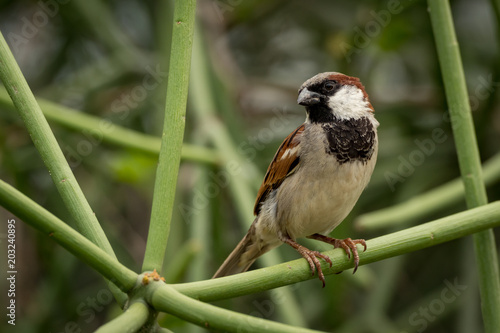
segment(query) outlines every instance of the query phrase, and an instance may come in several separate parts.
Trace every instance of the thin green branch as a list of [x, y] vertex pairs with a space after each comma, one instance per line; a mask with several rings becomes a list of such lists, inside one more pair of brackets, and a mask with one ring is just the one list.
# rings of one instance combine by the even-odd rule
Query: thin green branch
[[108, 7], [102, 0], [77, 0], [70, 3], [83, 19], [87, 26], [93, 33], [96, 39], [100, 39], [102, 43], [111, 49], [113, 53], [122, 54], [122, 58], [124, 59], [131, 56], [139, 60], [140, 53], [135, 45], [125, 33], [119, 27], [116, 21]]
[[[404, 256], [399, 256], [388, 261], [379, 264], [377, 272], [377, 288], [371, 292], [363, 303], [362, 308], [358, 310], [356, 315], [351, 317], [335, 330], [336, 333], [344, 333], [361, 331], [368, 326], [373, 328], [372, 333], [383, 332], [396, 332], [395, 325], [391, 322], [389, 323], [386, 313], [388, 313], [390, 307], [390, 303], [395, 293], [394, 287], [397, 283], [402, 266], [406, 259]], [[392, 329], [387, 329], [390, 324]]]
[[[263, 177], [254, 164], [239, 153], [237, 147], [234, 143], [228, 130], [218, 118], [216, 110], [216, 105], [213, 93], [210, 89], [212, 80], [210, 76], [208, 65], [208, 56], [203, 43], [202, 32], [196, 34], [193, 47], [195, 51], [193, 55], [192, 73], [196, 73], [197, 80], [193, 80], [191, 87], [190, 100], [193, 106], [193, 110], [198, 116], [199, 122], [208, 129], [207, 133], [216, 148], [220, 153], [229, 178], [228, 185], [235, 202], [240, 220], [244, 222], [245, 227], [249, 227], [252, 221], [253, 206], [256, 192], [254, 192], [255, 180], [260, 181]], [[305, 326], [306, 321], [294, 294], [287, 288], [283, 288], [280, 292], [281, 299], [287, 299], [283, 306], [279, 307], [280, 315], [284, 321], [297, 326]], [[283, 262], [278, 251], [273, 251], [260, 259], [265, 266], [271, 266]], [[273, 293], [270, 298], [277, 297]]]
[[194, 28], [196, 1], [192, 0], [175, 1], [171, 56], [169, 69], [163, 133], [155, 184], [151, 217], [146, 250], [143, 266], [143, 270], [161, 270], [166, 249], [174, 203], [184, 130], [189, 77]]
[[[500, 226], [500, 201], [486, 205], [417, 226], [386, 235], [367, 241], [367, 251], [360, 254], [360, 264], [363, 265], [433, 246], [490, 228]], [[185, 295], [205, 301], [214, 301], [263, 291], [315, 278], [311, 276], [309, 266], [303, 258], [293, 261], [231, 276], [204, 281], [171, 285]], [[333, 266], [323, 263], [322, 268], [325, 275], [329, 275], [352, 268], [353, 264], [352, 260], [348, 260], [343, 250], [336, 249], [325, 252], [332, 260]]]
[[459, 164], [466, 192], [466, 201], [469, 207], [476, 207], [487, 203], [485, 187], [483, 182], [479, 154], [464, 75], [458, 44], [456, 37], [450, 8], [447, 0], [428, 1], [430, 14], [446, 94], [458, 157]]
[[[50, 99], [52, 96], [60, 100], [67, 98], [75, 91], [85, 94], [98, 90], [102, 87], [107, 87], [114, 82], [128, 73], [136, 69], [138, 60], [132, 57], [124, 57], [124, 53], [119, 51], [106, 57], [100, 57], [88, 64], [81, 67], [74, 71], [69, 75], [56, 80], [50, 85], [44, 87], [40, 87], [37, 91], [39, 96], [43, 96]], [[141, 64], [147, 63], [154, 64], [152, 55], [148, 55], [148, 59], [141, 62]]]
[[139, 301], [136, 301], [125, 311], [117, 317], [105, 324], [95, 331], [95, 333], [117, 333], [115, 332], [129, 333], [138, 332], [148, 319], [150, 315], [149, 308], [147, 304]]
[[[494, 15], [495, 13], [496, 25], [497, 30], [496, 33], [498, 39], [500, 36], [500, 0], [491, 0], [491, 6], [492, 4]], [[497, 48], [498, 50], [498, 47]]]
[[[128, 292], [136, 285], [137, 275], [120, 264], [78, 233], [40, 206], [4, 182], [0, 180], [0, 203], [9, 210], [27, 223], [49, 235], [64, 247], [116, 284], [124, 291]], [[481, 207], [368, 241], [368, 251], [361, 254], [361, 263], [366, 264], [438, 244], [482, 230], [500, 225], [500, 201]], [[172, 286], [180, 292], [192, 297], [207, 301], [239, 296], [278, 287], [312, 278], [307, 263], [302, 259], [267, 268], [218, 279]], [[204, 326], [207, 322], [212, 328], [229, 329], [239, 328], [243, 322], [254, 331], [262, 330], [261, 324], [272, 325], [267, 322], [221, 309], [189, 299], [170, 290], [168, 291], [154, 292], [152, 297], [147, 301], [158, 310], [169, 312], [184, 319]], [[332, 259], [333, 269], [323, 265], [324, 273], [329, 274], [352, 267], [352, 262], [347, 260], [343, 251], [338, 249], [326, 252]], [[286, 329], [277, 323], [271, 330]], [[228, 321], [228, 316], [233, 319]]]
[[164, 277], [167, 283], [173, 283], [180, 280], [183, 276], [190, 265], [194, 263], [193, 259], [200, 255], [200, 245], [196, 242], [193, 239], [184, 243], [177, 251], [176, 255], [171, 258], [168, 264], [165, 268], [165, 272]]
[[[198, 281], [210, 278], [212, 274], [209, 268], [214, 251], [211, 251], [213, 243], [213, 237], [206, 237], [212, 233], [214, 215], [212, 209], [214, 203], [198, 206], [194, 206], [196, 199], [196, 193], [201, 190], [209, 180], [208, 170], [210, 169], [201, 165], [196, 167], [195, 173], [192, 178], [196, 180], [194, 188], [189, 188], [189, 200], [192, 206], [198, 208], [192, 210], [193, 214], [189, 217], [189, 223], [188, 223], [190, 242], [194, 242], [197, 246], [199, 250], [197, 254], [191, 261], [184, 281]], [[204, 333], [207, 331], [202, 327], [197, 326], [189, 329], [190, 333]], [[197, 135], [195, 142], [203, 143], [205, 138], [203, 136]], [[198, 129], [194, 129], [193, 133], [200, 133]], [[193, 51], [197, 50], [194, 47]]]
[[[95, 140], [115, 144], [119, 146], [157, 155], [160, 150], [161, 142], [160, 138], [145, 134], [114, 124], [109, 120], [93, 116], [59, 104], [39, 98], [37, 101], [45, 116], [49, 121], [83, 133], [87, 133], [95, 138]], [[181, 158], [186, 161], [190, 161], [209, 164], [219, 164], [220, 160], [216, 151], [207, 148], [190, 144], [183, 144]], [[9, 108], [15, 108], [6, 91], [0, 88], [0, 105]]]
[[174, 315], [180, 318], [211, 330], [215, 330], [227, 332], [267, 332], [271, 333], [286, 332], [319, 332], [304, 328], [287, 325], [243, 314], [220, 308], [195, 300], [184, 295], [167, 285], [162, 285], [156, 288], [150, 297], [149, 302], [156, 310], [166, 312]]
[[[78, 229], [89, 239], [111, 256], [116, 258], [112, 248], [94, 213], [91, 208], [66, 160], [48, 123], [34, 97], [2, 34], [0, 32], [0, 77], [27, 129], [51, 176], [53, 181], [67, 208], [74, 219]], [[112, 293], [123, 307], [126, 296], [110, 285]]]
[[157, 333], [173, 333], [172, 331], [166, 328], [160, 327], [157, 328]]
[[5, 182], [0, 179], [0, 205], [4, 207], [26, 223], [53, 239], [63, 247], [111, 281], [124, 292], [128, 292], [135, 286], [137, 279], [137, 274], [121, 264], [113, 257], [106, 253], [100, 248], [55, 216], [32, 200]]
[[[437, 187], [425, 193], [416, 196], [404, 202], [379, 210], [361, 215], [355, 221], [356, 227], [365, 230], [372, 230], [401, 224], [405, 222], [417, 220], [451, 206], [463, 200], [465, 192], [463, 183], [461, 178], [457, 178], [447, 183]], [[500, 153], [499, 153], [483, 164], [483, 177], [486, 185], [490, 185], [494, 184], [500, 180]]]
[[[428, 2], [433, 30], [448, 103], [461, 174], [464, 183], [466, 203], [469, 208], [478, 207], [487, 203], [486, 191], [482, 176], [479, 154], [466, 86], [462, 63], [455, 33], [451, 11], [448, 0], [429, 0]], [[482, 314], [486, 332], [496, 332], [500, 326], [500, 273], [498, 263], [498, 258], [493, 230], [487, 230], [474, 235], [474, 245], [478, 267]]]
[[206, 133], [215, 147], [220, 153], [223, 165], [229, 171], [228, 173], [231, 178], [229, 182], [229, 189], [231, 190], [237, 209], [241, 221], [249, 221], [248, 226], [251, 222], [251, 217], [255, 196], [252, 189], [252, 179], [262, 179], [264, 175], [260, 175], [254, 164], [246, 160], [238, 151], [227, 128], [222, 123], [217, 116], [216, 107], [213, 94], [211, 90], [212, 82], [208, 69], [208, 63], [206, 51], [203, 42], [202, 33], [201, 31], [195, 35], [193, 49], [192, 73], [196, 73], [196, 80], [191, 81], [190, 90], [190, 101], [197, 120], [202, 126], [198, 127], [207, 129]]
[[[197, 281], [205, 279], [211, 276], [207, 269], [210, 262], [212, 253], [210, 249], [212, 244], [211, 237], [206, 236], [212, 233], [211, 212], [211, 206], [207, 204], [195, 210], [188, 224], [191, 242], [195, 242], [199, 250], [197, 254], [191, 262], [188, 273], [188, 281]], [[198, 166], [194, 178], [197, 180], [194, 188], [191, 193], [190, 199], [194, 208], [195, 199], [197, 192], [202, 190], [202, 187], [208, 182], [208, 168], [202, 166]]]

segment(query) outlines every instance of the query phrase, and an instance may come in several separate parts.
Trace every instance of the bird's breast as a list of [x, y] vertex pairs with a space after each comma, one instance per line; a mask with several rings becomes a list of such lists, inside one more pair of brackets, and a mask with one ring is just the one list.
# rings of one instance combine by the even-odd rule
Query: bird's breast
[[326, 138], [326, 142], [325, 149], [326, 153], [334, 156], [340, 164], [356, 161], [366, 162], [371, 159], [375, 147], [376, 137], [376, 130], [371, 117], [365, 115], [364, 117], [345, 119], [337, 119], [333, 122], [322, 124], [322, 128]]
[[[351, 149], [342, 144], [337, 153], [327, 153], [331, 148], [331, 140], [323, 126], [313, 127], [305, 130], [300, 162], [300, 166], [294, 174], [286, 179], [277, 190], [276, 197], [276, 217], [281, 230], [286, 232], [292, 238], [304, 237], [316, 233], [327, 234], [343, 221], [352, 209], [369, 181], [374, 168], [377, 154], [377, 137], [374, 127], [372, 134], [365, 135], [369, 143], [361, 144], [356, 143]], [[359, 136], [353, 135], [352, 137], [359, 141]]]

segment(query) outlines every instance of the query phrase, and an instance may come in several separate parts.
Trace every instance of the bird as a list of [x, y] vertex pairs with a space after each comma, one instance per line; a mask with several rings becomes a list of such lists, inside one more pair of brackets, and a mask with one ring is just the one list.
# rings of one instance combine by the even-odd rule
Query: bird
[[331, 258], [319, 252], [311, 250], [296, 242], [297, 238], [308, 238], [326, 242], [336, 248], [344, 249], [349, 260], [353, 256], [355, 273], [359, 264], [358, 243], [366, 250], [366, 242], [362, 239], [336, 239], [328, 236], [347, 216], [352, 210], [369, 181], [375, 166], [378, 152], [378, 142], [377, 129], [380, 123], [375, 119], [373, 107], [363, 85], [358, 78], [335, 72], [325, 72], [316, 75], [304, 82], [299, 89], [297, 103], [305, 107], [306, 115], [305, 122], [288, 135], [278, 149], [266, 172], [263, 182], [258, 192], [254, 208], [255, 219], [246, 234], [216, 272], [212, 278], [225, 276], [247, 271], [256, 259], [268, 251], [284, 243], [298, 251], [309, 264], [313, 276], [317, 270], [318, 277], [325, 287], [325, 280], [320, 260], [324, 260], [332, 266]]

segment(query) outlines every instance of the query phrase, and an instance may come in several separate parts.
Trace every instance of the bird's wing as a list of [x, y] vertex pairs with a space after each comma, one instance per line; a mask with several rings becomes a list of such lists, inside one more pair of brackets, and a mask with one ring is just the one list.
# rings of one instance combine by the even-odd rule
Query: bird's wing
[[269, 194], [280, 186], [284, 179], [293, 173], [299, 163], [298, 148], [301, 136], [305, 127], [303, 123], [287, 137], [280, 146], [267, 170], [264, 180], [258, 192], [254, 208], [254, 214], [257, 215], [260, 211], [262, 202], [264, 202]]

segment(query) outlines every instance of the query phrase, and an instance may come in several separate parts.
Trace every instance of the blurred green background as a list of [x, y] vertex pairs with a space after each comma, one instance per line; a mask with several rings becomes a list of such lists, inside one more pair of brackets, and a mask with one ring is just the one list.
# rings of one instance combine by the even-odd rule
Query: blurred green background
[[[241, 238], [252, 221], [253, 201], [265, 170], [284, 137], [304, 121], [304, 109], [296, 104], [297, 90], [304, 80], [322, 71], [336, 71], [359, 77], [366, 87], [379, 121], [380, 152], [373, 179], [348, 219], [332, 233], [336, 237], [369, 238], [466, 209], [463, 201], [417, 220], [403, 221], [392, 229], [358, 230], [353, 222], [358, 215], [399, 203], [460, 176], [426, 1], [320, 1], [200, 0], [191, 81], [185, 142], [212, 148], [218, 164], [181, 162], [177, 201], [163, 274], [172, 284], [209, 278]], [[173, 6], [172, 1], [149, 1], [43, 0], [39, 1], [0, 1], [0, 27], [35, 95], [137, 131], [157, 136], [161, 135]], [[247, 314], [327, 331], [344, 332], [482, 332], [482, 327], [472, 244], [469, 237], [360, 268], [354, 276], [348, 272], [328, 277], [325, 290], [317, 279], [283, 289], [214, 303]], [[141, 268], [148, 227], [157, 156], [101, 141], [103, 129], [75, 130], [50, 122], [56, 136], [120, 261], [137, 272]], [[90, 332], [120, 312], [100, 276], [43, 235], [18, 222], [17, 227], [17, 326], [0, 323], [2, 332]], [[499, 13], [494, 1], [452, 0], [451, 4], [474, 116], [482, 161], [500, 152], [500, 106], [498, 88], [500, 82]], [[0, 103], [0, 177], [67, 222], [74, 225], [20, 119], [4, 102]], [[161, 322], [175, 332], [204, 331], [171, 316], [161, 315]], [[285, 261], [299, 258], [297, 252], [282, 246], [276, 250]], [[500, 199], [500, 190], [497, 184], [488, 187], [489, 201]], [[240, 170], [234, 178], [228, 177], [228, 162], [234, 162]], [[2, 303], [6, 304], [5, 269], [1, 268]], [[0, 229], [1, 253], [5, 253], [7, 228]], [[1, 224], [13, 215], [0, 207]], [[308, 241], [307, 246], [324, 249], [324, 245]], [[0, 256], [1, 267], [5, 266], [6, 255]], [[439, 141], [432, 135], [441, 132]]]

